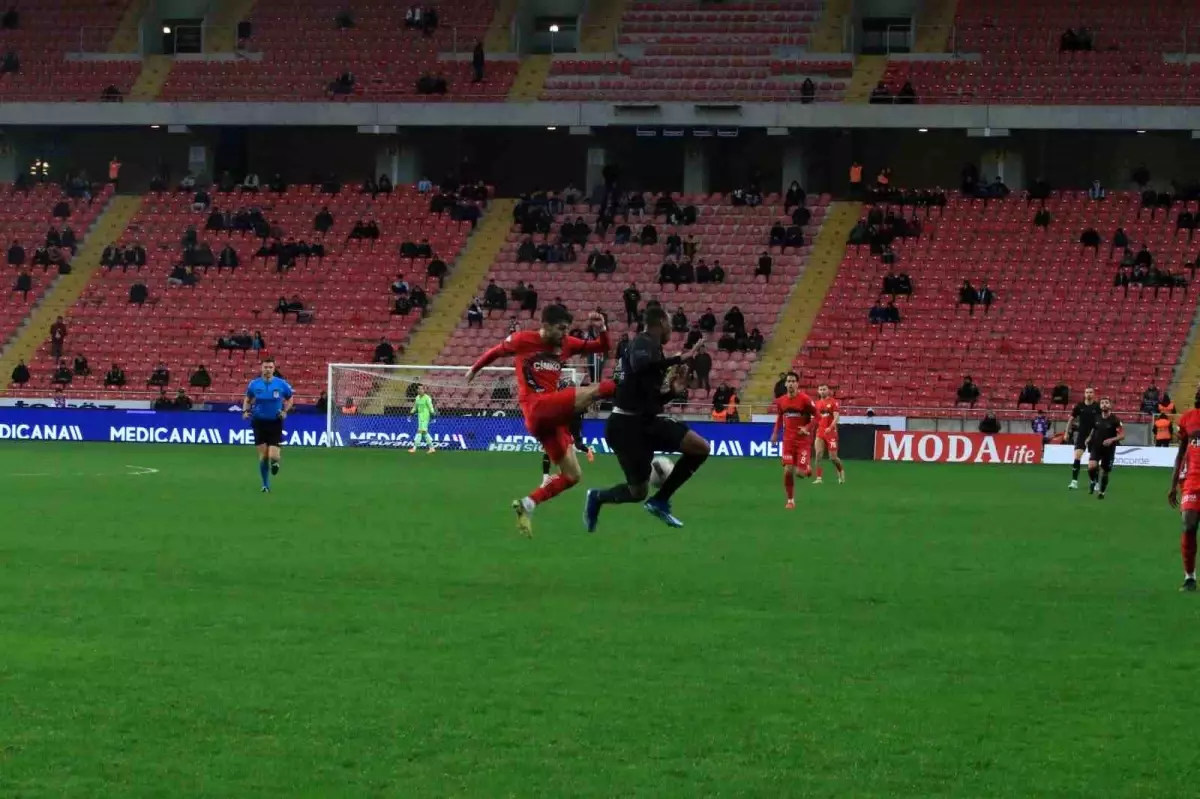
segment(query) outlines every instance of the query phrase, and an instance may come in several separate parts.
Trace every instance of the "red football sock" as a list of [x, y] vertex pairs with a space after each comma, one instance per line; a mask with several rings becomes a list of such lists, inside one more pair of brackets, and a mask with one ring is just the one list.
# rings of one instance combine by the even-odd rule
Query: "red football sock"
[[823, 466], [817, 465], [815, 472], [815, 476], [819, 479], [823, 477]]
[[792, 472], [788, 471], [784, 475], [784, 483], [786, 495], [788, 500], [794, 500], [794, 476]]
[[617, 384], [611, 379], [603, 379], [597, 385], [598, 387], [597, 396], [603, 398], [611, 398], [615, 393]]
[[575, 485], [577, 481], [562, 474], [557, 474], [545, 485], [538, 488], [529, 494], [529, 498], [537, 505], [542, 504]]
[[1185, 574], [1194, 574], [1196, 565], [1197, 551], [1197, 537], [1195, 532], [1190, 533], [1186, 531], [1181, 534], [1181, 550]]

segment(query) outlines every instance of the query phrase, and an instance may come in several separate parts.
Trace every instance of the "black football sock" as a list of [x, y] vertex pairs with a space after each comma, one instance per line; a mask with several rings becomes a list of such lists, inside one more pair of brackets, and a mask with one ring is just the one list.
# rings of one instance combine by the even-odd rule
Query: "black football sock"
[[634, 497], [629, 485], [623, 483], [607, 489], [600, 490], [598, 494], [599, 500], [601, 504], [624, 504], [638, 501]]
[[549, 476], [551, 469], [551, 462], [549, 456], [544, 453], [542, 461], [542, 468], [544, 476]]
[[1072, 480], [1077, 481], [1079, 474], [1081, 466], [1080, 460], [1077, 459], [1073, 461], [1072, 470]]
[[684, 455], [677, 461], [669, 476], [654, 496], [655, 500], [667, 502], [680, 487], [689, 480], [698, 469], [707, 460], [708, 454], [702, 456]]
[[1099, 469], [1097, 468], [1089, 467], [1088, 470], [1089, 481], [1094, 484], [1097, 480]]
[[1099, 489], [1101, 493], [1106, 492], [1109, 481], [1109, 472], [1103, 471], [1100, 478], [1100, 484]]

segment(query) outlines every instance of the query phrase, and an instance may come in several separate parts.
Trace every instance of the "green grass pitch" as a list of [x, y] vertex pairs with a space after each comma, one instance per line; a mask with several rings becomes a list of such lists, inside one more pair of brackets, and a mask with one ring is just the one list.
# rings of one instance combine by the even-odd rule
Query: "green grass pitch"
[[[248, 799], [259, 797], [837, 797], [920, 797], [1193, 797], [1198, 765], [1194, 697], [1200, 596], [1179, 594], [1178, 519], [1165, 505], [1166, 473], [1156, 469], [1118, 469], [1106, 502], [1067, 491], [1068, 469], [850, 463], [847, 485], [798, 486], [798, 511], [786, 512], [775, 462], [714, 459], [675, 499], [685, 529], [670, 531], [636, 507], [607, 508], [596, 536], [581, 532], [581, 488], [538, 510], [535, 540], [518, 538], [507, 505], [541, 478], [538, 455], [289, 450], [273, 494], [262, 496], [250, 448], [5, 444], [0, 451], [5, 520], [0, 536], [0, 797], [142, 797]], [[615, 462], [605, 457], [585, 467], [584, 487], [615, 483]]]

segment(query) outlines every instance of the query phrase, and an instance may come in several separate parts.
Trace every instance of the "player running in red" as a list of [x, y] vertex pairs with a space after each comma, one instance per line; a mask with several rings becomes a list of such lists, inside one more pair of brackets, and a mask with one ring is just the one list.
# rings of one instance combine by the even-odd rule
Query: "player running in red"
[[[1194, 407], [1183, 414], [1178, 421], [1179, 447], [1172, 475], [1168, 499], [1172, 508], [1181, 508], [1182, 514], [1181, 552], [1185, 574], [1185, 578], [1180, 591], [1196, 591], [1197, 530], [1200, 525], [1200, 389], [1198, 389], [1194, 402]], [[1178, 499], [1181, 476], [1183, 484], [1182, 504]]]
[[838, 455], [838, 424], [840, 417], [840, 406], [833, 396], [829, 386], [824, 383], [818, 386], [818, 399], [815, 404], [817, 416], [817, 430], [814, 442], [815, 477], [814, 484], [823, 483], [823, 471], [821, 461], [827, 452], [837, 473], [839, 484], [846, 482], [843, 464]]
[[781, 426], [784, 432], [782, 451], [782, 460], [784, 467], [784, 483], [787, 500], [785, 508], [795, 509], [794, 492], [795, 476], [799, 471], [805, 478], [810, 475], [810, 459], [812, 451], [811, 422], [817, 410], [809, 395], [799, 391], [799, 377], [795, 372], [789, 372], [785, 379], [786, 393], [776, 400], [778, 416], [770, 440], [773, 445], [777, 441]]
[[599, 313], [591, 313], [587, 321], [599, 331], [597, 339], [583, 340], [566, 334], [574, 318], [564, 306], [553, 304], [543, 309], [541, 330], [512, 333], [500, 344], [486, 351], [467, 372], [467, 382], [472, 381], [480, 370], [502, 357], [513, 357], [517, 374], [518, 396], [527, 429], [539, 442], [550, 459], [559, 468], [559, 473], [524, 498], [512, 501], [519, 529], [526, 536], [532, 536], [532, 515], [536, 507], [578, 483], [581, 477], [581, 470], [575, 454], [571, 425], [573, 418], [599, 399], [612, 396], [616, 386], [612, 380], [604, 380], [592, 386], [558, 388], [564, 361], [576, 355], [608, 353], [609, 345], [604, 319]]

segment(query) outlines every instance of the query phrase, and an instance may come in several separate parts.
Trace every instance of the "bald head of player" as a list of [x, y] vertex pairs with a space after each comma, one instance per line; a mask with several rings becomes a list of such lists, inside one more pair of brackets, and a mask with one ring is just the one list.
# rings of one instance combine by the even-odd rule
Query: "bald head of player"
[[541, 335], [544, 341], [553, 346], [560, 346], [568, 334], [569, 327], [573, 319], [572, 314], [563, 306], [556, 303], [548, 306], [544, 309], [542, 314]]

